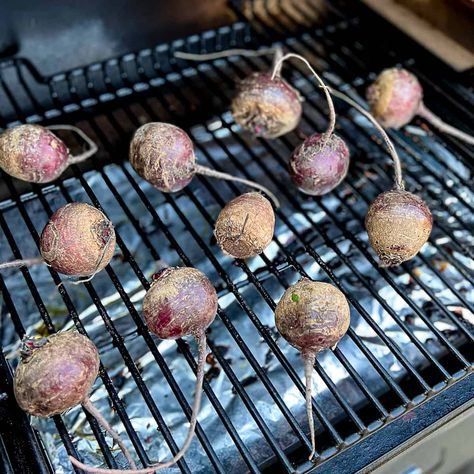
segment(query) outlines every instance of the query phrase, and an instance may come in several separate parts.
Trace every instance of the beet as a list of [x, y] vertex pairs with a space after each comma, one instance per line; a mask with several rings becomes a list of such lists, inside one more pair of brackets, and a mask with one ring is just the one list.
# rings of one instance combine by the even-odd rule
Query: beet
[[474, 137], [444, 122], [424, 105], [423, 100], [423, 91], [421, 85], [418, 80], [413, 74], [406, 70], [401, 68], [390, 68], [382, 71], [376, 79], [367, 89], [367, 99], [369, 103], [371, 111], [375, 118], [385, 127], [397, 129], [406, 125], [418, 114], [443, 132], [450, 134], [470, 144], [474, 144]]
[[143, 303], [143, 312], [148, 328], [161, 339], [175, 339], [190, 335], [198, 339], [204, 335], [204, 331], [214, 320], [217, 310], [217, 294], [209, 279], [197, 269], [188, 267], [180, 267], [176, 268], [166, 268], [159, 273], [146, 294]]
[[25, 337], [22, 342], [22, 358], [16, 370], [14, 378], [14, 392], [18, 405], [29, 414], [40, 417], [48, 417], [60, 414], [79, 404], [95, 417], [102, 426], [112, 437], [117, 442], [132, 468], [136, 468], [134, 461], [117, 432], [113, 429], [91, 402], [88, 396], [99, 370], [99, 354], [96, 347], [87, 337], [75, 332], [63, 332], [41, 339]]
[[[369, 239], [371, 245], [381, 260], [383, 266], [395, 266], [414, 257], [427, 241], [432, 229], [432, 216], [430, 210], [421, 198], [404, 190], [393, 190], [381, 194], [371, 203], [365, 221]], [[400, 231], [407, 228], [408, 232]]]
[[322, 195], [329, 192], [342, 182], [347, 173], [350, 158], [348, 148], [343, 139], [334, 133], [336, 118], [333, 102], [327, 86], [307, 60], [298, 54], [289, 53], [279, 59], [275, 66], [276, 70], [287, 60], [293, 58], [303, 62], [314, 76], [324, 91], [329, 109], [329, 121], [327, 130], [323, 133], [315, 133], [308, 137], [304, 141], [292, 154], [289, 164], [289, 171], [291, 179], [300, 190], [309, 195]]
[[328, 348], [334, 348], [338, 342], [346, 333], [350, 324], [350, 309], [344, 294], [331, 284], [311, 281], [310, 279], [304, 278], [287, 289], [278, 303], [275, 310], [275, 316], [276, 326], [280, 334], [293, 346], [301, 352], [304, 362], [306, 385], [306, 405], [311, 439], [312, 449], [309, 459], [312, 459], [315, 453], [315, 442], [314, 421], [312, 413], [312, 373], [317, 353]]
[[130, 146], [129, 158], [132, 166], [140, 176], [161, 191], [169, 193], [179, 191], [188, 185], [195, 174], [199, 174], [239, 182], [263, 191], [272, 198], [278, 207], [278, 200], [267, 188], [255, 182], [233, 176], [226, 173], [219, 172], [197, 164], [194, 152], [194, 146], [189, 136], [181, 129], [171, 124], [155, 122], [143, 125], [135, 133]]
[[87, 278], [66, 282], [72, 284], [79, 284], [89, 281], [100, 271], [107, 266], [114, 254], [116, 241], [115, 233], [113, 225], [102, 212], [94, 207], [84, 203], [70, 203], [57, 210], [52, 216], [44, 228], [40, 238], [40, 251], [43, 256], [1, 263], [0, 269], [16, 268], [35, 265], [41, 263], [45, 263], [57, 272], [71, 276]]
[[329, 192], [339, 185], [344, 179], [347, 173], [349, 167], [350, 159], [349, 151], [346, 144], [339, 136], [334, 133], [328, 137], [324, 134], [315, 133], [306, 139], [294, 152], [289, 163], [289, 168], [291, 179], [300, 190], [305, 193], [311, 195], [323, 195]]
[[296, 128], [302, 115], [302, 99], [297, 90], [292, 87], [280, 76], [281, 64], [276, 66], [282, 55], [282, 51], [280, 47], [274, 48], [263, 48], [259, 50], [231, 49], [208, 54], [193, 54], [181, 52], [175, 52], [175, 57], [190, 60], [211, 60], [235, 55], [250, 56], [258, 56], [270, 54], [274, 54], [273, 66], [271, 72], [254, 72], [237, 84], [237, 92], [231, 104], [231, 109], [234, 119], [242, 128], [251, 132], [256, 136], [264, 138], [276, 138], [290, 132]]
[[351, 105], [372, 122], [381, 134], [393, 160], [395, 172], [394, 187], [391, 191], [380, 194], [370, 205], [365, 222], [370, 244], [381, 260], [381, 266], [396, 266], [409, 259], [414, 257], [428, 239], [432, 228], [432, 216], [428, 207], [421, 198], [404, 190], [401, 163], [396, 150], [385, 131], [372, 115], [362, 108], [358, 103], [339, 91], [331, 90], [331, 93]]
[[217, 310], [217, 294], [209, 279], [199, 270], [188, 267], [182, 267], [174, 268], [168, 267], [155, 274], [153, 283], [145, 295], [143, 302], [143, 315], [149, 330], [162, 339], [175, 339], [187, 336], [193, 336], [196, 340], [198, 347], [198, 358], [194, 400], [188, 433], [180, 450], [170, 461], [156, 464], [143, 469], [134, 470], [104, 469], [88, 466], [72, 458], [71, 462], [84, 471], [99, 474], [147, 474], [170, 467], [183, 457], [190, 445], [194, 434], [201, 402], [206, 354], [206, 340], [205, 331], [215, 318]]
[[214, 233], [218, 244], [224, 252], [234, 257], [243, 259], [259, 255], [270, 243], [273, 237], [275, 224], [275, 217], [272, 206], [268, 200], [259, 193], [253, 192], [244, 194], [233, 199], [222, 209], [216, 221]]
[[[70, 164], [77, 163], [88, 158], [97, 151], [97, 147], [79, 128], [67, 125], [53, 126], [46, 128], [39, 125], [25, 124], [4, 131], [0, 136], [0, 168], [8, 174], [23, 181], [38, 183], [46, 183], [57, 179]], [[71, 157], [65, 143], [53, 133], [50, 129], [60, 129], [73, 130], [81, 136], [89, 145], [89, 150], [77, 156]]]
[[46, 263], [56, 271], [66, 275], [81, 276], [94, 275], [105, 267], [110, 261], [114, 253], [116, 240], [113, 225], [102, 212], [94, 207], [84, 203], [70, 203], [57, 210], [52, 216], [42, 232], [40, 242], [40, 251]]
[[272, 77], [271, 73], [263, 72], [254, 72], [238, 84], [237, 94], [232, 101], [231, 108], [234, 119], [242, 128], [251, 132], [256, 136], [270, 139], [279, 137], [297, 128], [302, 112], [301, 98], [297, 91], [282, 78], [278, 76]]
[[35, 349], [35, 339], [24, 341], [24, 347], [32, 350], [24, 352], [24, 356], [15, 373], [14, 386], [15, 396], [20, 407], [29, 414], [42, 417], [48, 417], [62, 413], [82, 402], [87, 397], [98, 374], [99, 364], [99, 357], [97, 349], [87, 337], [75, 332], [67, 332], [50, 336], [46, 341], [38, 341], [42, 345]]

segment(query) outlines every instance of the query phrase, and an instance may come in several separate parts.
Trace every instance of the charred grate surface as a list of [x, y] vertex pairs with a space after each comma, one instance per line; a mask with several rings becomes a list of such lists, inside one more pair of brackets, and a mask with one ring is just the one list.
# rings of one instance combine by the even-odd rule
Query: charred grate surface
[[[302, 364], [297, 353], [276, 335], [271, 312], [285, 288], [302, 276], [333, 282], [345, 293], [351, 305], [351, 330], [334, 353], [323, 354], [317, 361], [314, 404], [320, 460], [314, 471], [346, 472], [349, 464], [355, 472], [473, 397], [472, 369], [474, 340], [473, 248], [474, 200], [472, 191], [473, 153], [467, 146], [435, 131], [417, 119], [404, 130], [390, 133], [401, 153], [408, 188], [422, 195], [434, 213], [434, 231], [422, 254], [393, 272], [378, 267], [364, 235], [363, 220], [369, 201], [391, 186], [392, 166], [376, 133], [356, 114], [339, 103], [339, 132], [351, 147], [352, 163], [348, 179], [331, 194], [314, 200], [295, 192], [286, 175], [287, 158], [299, 140], [297, 132], [271, 142], [249, 137], [234, 124], [228, 108], [235, 81], [252, 71], [269, 68], [271, 59], [231, 58], [198, 65], [173, 59], [173, 50], [205, 52], [238, 46], [251, 47], [278, 41], [289, 50], [305, 55], [331, 84], [361, 100], [367, 84], [381, 68], [400, 63], [416, 73], [423, 84], [427, 103], [441, 116], [472, 133], [474, 93], [460, 78], [367, 11], [335, 1], [323, 9], [305, 2], [281, 3], [279, 8], [250, 2], [236, 8], [241, 23], [48, 78], [40, 77], [28, 61], [14, 60], [0, 64], [0, 127], [23, 122], [72, 123], [84, 129], [100, 146], [99, 154], [80, 166], [73, 166], [61, 180], [48, 186], [26, 185], [2, 174], [0, 213], [0, 255], [2, 260], [36, 255], [39, 235], [49, 215], [66, 201], [87, 201], [102, 209], [116, 225], [118, 250], [111, 266], [81, 287], [59, 286], [60, 276], [43, 266], [0, 275], [2, 299], [0, 338], [5, 356], [13, 366], [19, 340], [25, 332], [51, 333], [76, 326], [99, 346], [103, 365], [92, 398], [127, 439], [143, 465], [176, 452], [182, 441], [190, 412], [195, 350], [184, 341], [160, 343], [148, 334], [140, 315], [140, 301], [160, 260], [172, 265], [194, 265], [208, 274], [219, 291], [219, 318], [210, 330], [205, 401], [193, 447], [175, 470], [186, 472], [304, 472], [313, 468], [306, 460], [309, 445], [303, 403]], [[197, 176], [189, 188], [172, 196], [158, 193], [136, 176], [126, 160], [130, 138], [137, 127], [152, 120], [173, 122], [187, 130], [195, 141], [198, 160], [213, 167], [258, 180], [280, 194], [283, 202], [273, 243], [262, 256], [244, 263], [222, 256], [211, 236], [214, 219], [227, 201], [245, 189]], [[0, 412], [24, 429], [23, 439], [2, 436], [0, 455], [4, 472], [52, 472], [62, 467], [68, 470], [67, 452], [96, 463], [96, 449], [110, 468], [124, 463], [94, 421], [77, 408], [50, 421], [34, 421], [34, 430], [28, 431], [26, 418], [12, 409], [10, 366], [1, 358]], [[316, 85], [298, 65], [283, 72], [305, 97], [302, 133], [310, 133], [325, 127], [325, 101]], [[303, 24], [312, 15], [323, 15], [327, 26], [318, 29]], [[21, 443], [31, 451], [17, 458]], [[374, 41], [378, 29], [391, 33]], [[48, 451], [52, 467], [45, 460], [43, 452]]]

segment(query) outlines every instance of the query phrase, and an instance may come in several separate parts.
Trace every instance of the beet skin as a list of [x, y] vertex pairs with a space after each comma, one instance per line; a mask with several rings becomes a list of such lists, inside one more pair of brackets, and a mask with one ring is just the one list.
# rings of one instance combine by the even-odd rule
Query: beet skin
[[156, 122], [142, 125], [135, 133], [130, 146], [129, 157], [130, 163], [138, 174], [162, 192], [177, 192], [189, 184], [195, 173], [195, 159], [193, 143], [188, 135], [181, 129], [171, 124]]
[[398, 68], [390, 68], [381, 72], [373, 84], [370, 85], [367, 90], [367, 97], [373, 116], [385, 127], [397, 129], [409, 123], [418, 112], [422, 102], [423, 94], [422, 88], [417, 78], [407, 70]]
[[216, 221], [214, 233], [218, 244], [224, 252], [236, 258], [249, 258], [260, 254], [270, 243], [273, 237], [275, 224], [275, 217], [273, 209], [269, 201], [263, 196], [256, 192], [250, 192], [237, 197], [230, 201], [221, 211]]
[[41, 234], [40, 245], [41, 254], [47, 264], [51, 266], [55, 271], [72, 276], [89, 276], [103, 269], [110, 261], [114, 253], [116, 240], [113, 225], [102, 212], [94, 207], [84, 203], [70, 203], [59, 209], [53, 214]]
[[329, 192], [343, 181], [347, 173], [350, 161], [350, 156], [349, 151], [345, 143], [340, 137], [333, 133], [330, 135], [317, 133], [308, 137], [294, 152], [289, 163], [289, 171], [293, 182], [303, 192], [310, 195], [323, 195]]
[[315, 353], [334, 346], [348, 330], [350, 322], [350, 312], [348, 303], [343, 293], [331, 284], [320, 282], [315, 282], [304, 278], [297, 283], [288, 288], [277, 305], [275, 310], [276, 326], [281, 335], [292, 345], [302, 352], [310, 352]]
[[143, 313], [147, 325], [152, 332], [162, 339], [177, 339], [188, 335], [192, 335], [198, 338], [213, 321], [217, 311], [217, 293], [209, 280], [203, 273], [196, 269], [188, 267], [179, 267], [177, 268], [168, 268], [159, 273], [144, 297], [143, 306]]
[[0, 135], [0, 168], [10, 175], [24, 181], [38, 183], [47, 183], [57, 178], [68, 167], [69, 153], [67, 147], [55, 134], [46, 128], [39, 125], [27, 124], [8, 129]]
[[429, 238], [432, 227], [432, 215], [427, 205], [420, 197], [403, 190], [393, 190], [381, 194], [371, 203], [366, 218], [365, 223], [370, 243], [380, 259], [383, 266], [395, 266], [414, 257]]
[[302, 112], [301, 99], [297, 91], [288, 84], [285, 80], [278, 76], [273, 79], [271, 73], [255, 72], [240, 82], [237, 94], [231, 105], [232, 113], [236, 122], [243, 128], [260, 137], [267, 138], [275, 138], [290, 132], [298, 126]]
[[[16, 370], [14, 380], [14, 390], [16, 399], [20, 407], [29, 414], [42, 417], [47, 417], [62, 413], [85, 400], [98, 374], [99, 366], [99, 356], [96, 347], [87, 337], [75, 332], [65, 332], [50, 336], [46, 343], [37, 348], [33, 348], [22, 360]], [[32, 340], [31, 345], [37, 345], [39, 341]]]

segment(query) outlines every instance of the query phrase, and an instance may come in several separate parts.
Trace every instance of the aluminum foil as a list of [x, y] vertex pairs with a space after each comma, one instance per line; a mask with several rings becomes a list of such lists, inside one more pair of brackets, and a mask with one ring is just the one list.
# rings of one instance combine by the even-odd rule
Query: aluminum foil
[[[423, 356], [393, 319], [354, 274], [324, 242], [318, 231], [323, 230], [342, 253], [414, 332], [417, 337], [436, 358], [443, 350], [431, 331], [343, 233], [316, 201], [297, 193], [289, 181], [284, 168], [260, 142], [250, 137], [234, 126], [234, 130], [245, 139], [269, 169], [294, 195], [305, 212], [298, 211], [282, 196], [282, 212], [306, 242], [332, 270], [344, 287], [415, 366], [425, 363]], [[214, 265], [191, 235], [165, 196], [137, 177], [126, 162], [125, 167], [137, 180], [163, 222], [196, 267], [204, 271], [219, 290], [220, 305], [302, 428], [307, 431], [304, 397], [291, 380], [232, 293], [228, 292]], [[102, 319], [84, 287], [66, 285], [67, 290], [89, 335], [100, 350], [101, 359], [125, 405], [132, 423], [151, 460], [164, 460], [170, 458], [170, 451], [119, 352], [113, 345]], [[159, 252], [162, 262], [155, 261], [135, 228], [126, 216], [99, 172], [87, 172], [85, 178], [145, 275], [149, 277], [163, 263], [174, 266], [183, 264], [157, 223], [145, 208], [119, 165], [109, 164], [104, 169], [149, 240]], [[139, 370], [155, 402], [178, 445], [183, 442], [189, 424], [181, 408], [106, 272], [100, 272], [92, 283]], [[452, 215], [457, 215], [472, 229], [474, 216], [410, 155], [401, 149], [402, 161], [411, 174], [406, 174], [407, 188], [421, 194], [432, 209], [435, 221], [431, 240], [448, 251], [465, 271], [474, 272], [474, 264], [436, 223], [449, 227], [466, 249], [474, 247], [472, 232], [460, 225]], [[172, 197], [197, 233], [238, 287], [242, 297], [273, 337], [289, 362], [303, 379], [303, 365], [299, 353], [279, 337], [275, 329], [273, 311], [241, 268], [219, 250], [212, 237], [212, 227], [184, 191]], [[218, 347], [282, 448], [297, 443], [297, 437], [219, 317], [213, 324], [208, 337]], [[387, 190], [391, 185], [391, 165], [387, 154], [369, 138], [377, 135], [365, 118], [349, 111], [341, 123], [351, 149], [353, 162], [348, 180], [370, 201], [380, 192], [373, 182]], [[191, 129], [199, 162], [206, 163], [205, 149], [227, 172], [240, 174], [221, 147], [223, 143], [256, 180], [278, 192], [275, 185], [230, 133], [223, 121], [233, 122], [230, 113]], [[219, 364], [207, 365], [209, 383], [256, 462], [260, 463], [272, 458], [272, 451]], [[474, 193], [457, 178], [456, 173], [472, 183], [470, 172], [456, 157], [419, 127], [412, 125], [399, 134], [423, 152], [423, 164], [442, 176], [446, 186], [456, 190], [469, 204], [474, 204]], [[198, 420], [228, 474], [245, 472], [247, 468], [211, 404], [205, 395]], [[362, 222], [368, 203], [356, 197], [348, 183], [343, 183], [335, 192], [324, 197], [321, 202], [352, 233], [366, 246], [368, 241]], [[398, 286], [454, 344], [463, 341], [459, 328], [431, 302], [431, 297], [403, 270], [392, 270], [390, 274]], [[274, 301], [278, 301], [286, 286], [301, 278], [274, 241], [265, 251], [265, 256], [280, 269], [281, 281], [265, 270], [260, 256], [247, 261], [248, 267], [258, 274], [265, 289]], [[4, 272], [5, 281], [27, 334], [46, 334], [45, 326], [20, 271]], [[351, 306], [351, 327], [368, 349], [396, 380], [405, 376], [405, 369], [358, 312]], [[474, 323], [472, 316], [427, 264], [417, 258], [408, 266], [462, 324]], [[71, 329], [73, 324], [47, 269], [42, 265], [29, 270], [57, 330]], [[88, 463], [99, 465], [104, 461], [82, 410], [76, 407], [64, 414], [63, 418], [83, 459]], [[346, 401], [353, 407], [364, 400], [364, 396], [334, 354], [327, 350], [318, 356], [319, 362]], [[275, 237], [297, 260], [314, 280], [330, 281], [325, 273], [281, 218], [277, 218]], [[155, 340], [158, 348], [190, 404], [194, 394], [194, 375], [174, 342]], [[337, 346], [375, 395], [383, 392], [387, 386], [350, 337], [345, 337]], [[57, 473], [72, 473], [66, 452], [52, 420], [32, 419], [42, 438]], [[433, 244], [426, 244], [421, 253], [467, 301], [474, 302], [474, 292], [454, 266], [444, 260]], [[24, 257], [35, 256], [38, 250], [17, 208], [6, 201], [2, 210]], [[138, 312], [145, 291], [118, 249], [112, 265]], [[331, 421], [345, 415], [321, 378], [314, 372], [313, 393], [318, 405]], [[19, 341], [6, 307], [2, 304], [0, 337], [5, 352], [13, 367], [17, 362]], [[91, 396], [92, 400], [134, 451], [122, 424], [113, 410], [102, 382], [98, 378]], [[192, 473], [213, 472], [213, 468], [196, 437], [185, 459]], [[214, 221], [221, 208], [197, 177], [189, 187]], [[39, 233], [47, 220], [47, 214], [37, 198], [25, 200], [25, 206]], [[72, 178], [64, 183], [73, 200], [89, 201], [80, 183]], [[53, 210], [66, 203], [60, 191], [52, 186], [46, 197]], [[227, 183], [213, 181], [212, 185], [225, 202], [235, 195]], [[1, 261], [13, 259], [10, 248], [3, 234], [0, 238]], [[279, 140], [270, 145], [286, 162], [289, 152]], [[322, 114], [305, 104], [306, 113], [318, 123], [325, 123]], [[118, 465], [126, 468], [121, 451], [114, 449]], [[304, 119], [301, 131], [311, 133], [312, 127]], [[321, 97], [308, 89], [307, 94], [320, 101]], [[356, 125], [369, 132], [364, 139]], [[288, 140], [295, 146], [299, 139], [292, 135]], [[341, 196], [354, 212], [341, 205]], [[439, 163], [445, 163], [453, 172], [447, 172]], [[196, 344], [190, 339], [189, 344], [194, 354]], [[418, 176], [424, 189], [412, 177]]]

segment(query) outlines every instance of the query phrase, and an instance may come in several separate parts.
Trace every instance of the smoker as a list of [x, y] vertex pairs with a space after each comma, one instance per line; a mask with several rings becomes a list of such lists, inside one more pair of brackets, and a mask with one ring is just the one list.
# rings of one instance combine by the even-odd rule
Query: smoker
[[[471, 71], [453, 68], [362, 3], [345, 1], [250, 1], [210, 2], [108, 2], [73, 4], [3, 2], [0, 61], [0, 129], [24, 123], [76, 125], [100, 147], [98, 153], [84, 163], [72, 166], [56, 181], [43, 185], [23, 183], [0, 172], [0, 261], [38, 256], [40, 232], [51, 214], [65, 203], [83, 200], [102, 210], [114, 222], [118, 247], [110, 264], [91, 281], [76, 286], [61, 284], [61, 277], [45, 265], [0, 272], [0, 471], [6, 473], [74, 473], [68, 454], [90, 465], [126, 469], [126, 461], [90, 414], [78, 407], [49, 419], [30, 418], [17, 406], [11, 385], [23, 334], [45, 335], [74, 328], [88, 335], [99, 349], [102, 366], [91, 399], [124, 439], [140, 467], [173, 456], [182, 444], [190, 418], [196, 367], [193, 341], [162, 341], [149, 334], [141, 316], [141, 302], [152, 275], [163, 265], [196, 267], [206, 273], [220, 296], [218, 317], [209, 330], [203, 401], [195, 437], [187, 455], [166, 472], [202, 473], [279, 472], [349, 473], [374, 471], [379, 473], [472, 472], [472, 426], [474, 338], [474, 149], [417, 118], [401, 130], [388, 130], [402, 161], [407, 189], [420, 194], [433, 212], [434, 228], [428, 242], [415, 258], [394, 269], [381, 268], [368, 243], [363, 220], [370, 202], [392, 184], [392, 163], [376, 130], [358, 112], [336, 100], [338, 131], [351, 149], [351, 165], [345, 182], [322, 198], [300, 194], [288, 180], [287, 161], [303, 136], [325, 128], [327, 113], [323, 91], [300, 64], [284, 64], [283, 75], [303, 96], [303, 117], [297, 130], [273, 141], [253, 137], [236, 126], [228, 109], [238, 81], [253, 71], [269, 70], [273, 58], [235, 56], [197, 63], [174, 57], [176, 51], [200, 53], [275, 45], [306, 57], [331, 87], [338, 88], [364, 105], [366, 87], [385, 67], [402, 66], [414, 73], [422, 84], [426, 101], [438, 116], [473, 134], [474, 94]], [[245, 186], [200, 176], [178, 194], [162, 194], [138, 176], [127, 161], [131, 135], [142, 124], [154, 121], [170, 122], [186, 130], [194, 141], [198, 162], [258, 182], [277, 193], [283, 205], [276, 212], [275, 238], [261, 256], [239, 261], [223, 254], [211, 234], [218, 213], [229, 200], [245, 191]], [[310, 446], [304, 402], [303, 366], [299, 354], [276, 332], [273, 311], [284, 290], [303, 276], [332, 283], [344, 293], [351, 307], [351, 328], [336, 349], [319, 354], [315, 366], [313, 392], [317, 455], [313, 462], [307, 461]], [[84, 145], [74, 134], [61, 136], [72, 151]]]

